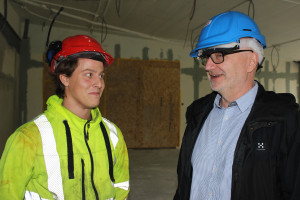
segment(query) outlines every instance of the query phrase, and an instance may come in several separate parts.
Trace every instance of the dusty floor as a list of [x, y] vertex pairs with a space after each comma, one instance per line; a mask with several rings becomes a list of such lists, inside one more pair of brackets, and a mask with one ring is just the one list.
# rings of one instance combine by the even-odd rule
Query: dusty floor
[[176, 172], [177, 164], [179, 153], [179, 149], [129, 149], [130, 169], [130, 184], [131, 190], [129, 196], [129, 200], [169, 200], [173, 199], [177, 185], [177, 176]]

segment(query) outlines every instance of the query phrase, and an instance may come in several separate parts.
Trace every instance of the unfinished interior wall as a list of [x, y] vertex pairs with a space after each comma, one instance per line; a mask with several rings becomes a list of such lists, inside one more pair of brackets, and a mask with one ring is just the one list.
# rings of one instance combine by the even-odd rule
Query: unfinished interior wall
[[0, 133], [0, 156], [4, 148], [5, 143], [10, 134], [15, 130], [17, 122], [17, 108], [16, 110], [17, 104], [17, 86], [18, 82], [17, 78], [18, 54], [15, 48], [9, 45], [2, 33], [0, 33], [0, 92], [0, 109], [1, 113], [0, 118], [0, 128], [1, 126]]
[[19, 89], [18, 87], [19, 83], [20, 47], [20, 35], [22, 24], [17, 12], [12, 8], [10, 1], [7, 1], [6, 7], [2, 6], [4, 4], [4, 0], [0, 0], [0, 65], [0, 114], [1, 112], [0, 120], [0, 154], [1, 156], [7, 139], [14, 131], [19, 125], [18, 110], [19, 103], [18, 99]]
[[[191, 104], [193, 100], [201, 97], [211, 92], [204, 68], [200, 64], [195, 62], [189, 55], [190, 50], [189, 47], [183, 47], [183, 43], [174, 43], [166, 41], [159, 41], [129, 36], [109, 34], [104, 42], [102, 42], [102, 47], [114, 57], [135, 59], [166, 60], [180, 61], [180, 66], [181, 72], [180, 77], [181, 105], [180, 132], [182, 137], [185, 127], [185, 114], [187, 106]], [[270, 63], [267, 70], [267, 64], [271, 59], [267, 48], [266, 53], [266, 59], [262, 72], [257, 75], [257, 79], [265, 86], [267, 90], [271, 90], [275, 89], [276, 92], [289, 92], [293, 93], [299, 103], [299, 76], [295, 79], [289, 79], [290, 76], [295, 77], [299, 72], [299, 66], [291, 61], [286, 60], [282, 56], [276, 71], [272, 70]], [[34, 68], [28, 72], [28, 91], [31, 99], [28, 103], [28, 119], [31, 119], [41, 112], [43, 107], [42, 88], [42, 81], [43, 67], [39, 68]], [[45, 46], [48, 28], [47, 26], [37, 25], [30, 25], [29, 34], [29, 38], [34, 38], [31, 42], [31, 60], [41, 62], [43, 58], [43, 52], [45, 52]], [[92, 33], [85, 31], [74, 30], [61, 28], [54, 26], [51, 35], [50, 40], [61, 40], [70, 35], [83, 34], [87, 34], [92, 36], [101, 42], [101, 35], [98, 33]], [[268, 86], [263, 78], [268, 78]], [[40, 84], [36, 83], [40, 80]], [[288, 75], [283, 75], [283, 73]]]

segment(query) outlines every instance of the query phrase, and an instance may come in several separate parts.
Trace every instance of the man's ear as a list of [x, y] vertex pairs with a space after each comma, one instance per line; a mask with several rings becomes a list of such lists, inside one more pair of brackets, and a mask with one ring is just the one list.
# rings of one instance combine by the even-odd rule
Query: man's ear
[[259, 58], [257, 53], [255, 52], [253, 52], [250, 58], [248, 68], [248, 72], [252, 72], [254, 70], [255, 72], [258, 65]]
[[59, 77], [60, 80], [65, 87], [68, 87], [69, 83], [69, 77], [68, 77], [64, 74], [60, 74]]

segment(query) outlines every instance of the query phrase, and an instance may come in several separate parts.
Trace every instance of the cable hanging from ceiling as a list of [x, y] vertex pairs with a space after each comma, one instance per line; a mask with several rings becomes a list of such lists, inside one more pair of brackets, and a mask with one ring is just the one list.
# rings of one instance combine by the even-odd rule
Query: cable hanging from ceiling
[[[276, 70], [279, 64], [279, 54], [278, 47], [276, 46], [272, 46], [271, 57], [271, 64], [274, 72], [276, 72]], [[274, 64], [273, 59], [274, 55], [273, 57], [274, 53], [273, 55], [274, 49], [277, 55], [277, 59], [276, 64]]]
[[[271, 64], [274, 72], [276, 72], [276, 70], [279, 64], [279, 60], [280, 56], [278, 48], [279, 50], [280, 46], [291, 43], [295, 42], [300, 40], [300, 38], [296, 38], [298, 39], [294, 39], [289, 41], [283, 42], [278, 44], [270, 45], [271, 46], [266, 48], [272, 48], [271, 53]], [[274, 51], [274, 49], [277, 55], [277, 59], [276, 63], [277, 64], [273, 63]]]
[[116, 11], [119, 17], [120, 17], [120, 0], [115, 0], [115, 3]]
[[50, 35], [52, 28], [53, 25], [57, 17], [61, 12], [64, 8], [65, 7], [61, 7], [54, 17], [49, 27], [47, 38], [46, 43], [46, 47], [48, 47]]
[[196, 5], [196, 0], [194, 0], [193, 5], [190, 12], [189, 21], [187, 27], [185, 39], [184, 44], [184, 48], [186, 43], [189, 30], [189, 27], [192, 20], [194, 16]]
[[[54, 22], [61, 11], [54, 8], [53, 7], [57, 7], [63, 8], [71, 10], [85, 14], [88, 14], [94, 16], [94, 20], [90, 20], [79, 16], [80, 15], [75, 15], [65, 12], [62, 14], [65, 16], [70, 17], [74, 19], [86, 22], [91, 24], [90, 28], [90, 32], [93, 32], [93, 29], [94, 25], [100, 25], [101, 39], [102, 43], [107, 37], [108, 29], [109, 27], [115, 30], [119, 30], [125, 32], [130, 32], [129, 30], [123, 29], [118, 27], [110, 26], [107, 24], [105, 19], [104, 18], [110, 0], [107, 0], [106, 6], [105, 6], [103, 14], [101, 15], [97, 14], [100, 12], [100, 1], [102, 0], [99, 0], [99, 5], [98, 9], [95, 13], [85, 10], [63, 5], [58, 5], [60, 4], [37, 0], [13, 0], [13, 2], [20, 6], [23, 9], [30, 14], [40, 18], [48, 21], [50, 19], [42, 16], [34, 12], [27, 8], [26, 4], [37, 7], [43, 9], [49, 10], [52, 13], [56, 13], [56, 14], [52, 21], [48, 32], [48, 36], [46, 44], [47, 45], [49, 41], [49, 36]], [[120, 0], [115, 0], [115, 6], [117, 15], [120, 17], [120, 9], [121, 7]], [[66, 23], [60, 21], [58, 23], [70, 26], [72, 27], [83, 28], [83, 26]], [[98, 20], [100, 15], [101, 21], [102, 22], [97, 22], [97, 18]], [[47, 6], [53, 6], [51, 8]], [[131, 33], [135, 33], [132, 30]]]
[[[58, 9], [52, 8], [51, 9], [46, 5], [51, 5], [57, 7], [63, 7], [66, 9], [77, 10], [75, 11], [82, 12], [88, 14], [90, 14], [94, 16], [96, 14], [85, 10], [80, 10], [76, 8], [66, 6], [57, 4], [50, 3], [45, 1], [35, 0], [13, 0], [13, 3], [17, 4], [20, 8], [24, 10], [28, 13], [46, 21], [49, 21], [50, 19], [43, 16], [39, 14], [34, 12], [26, 7], [26, 4], [32, 5], [44, 10], [49, 10], [54, 13], [58, 13]], [[180, 43], [182, 42], [180, 41], [174, 40], [161, 38], [142, 33], [123, 28], [107, 24], [104, 26], [107, 26], [107, 30], [109, 29], [125, 33], [136, 36], [141, 38], [145, 38], [163, 42]], [[60, 14], [83, 22], [86, 22], [93, 25], [101, 27], [102, 23], [94, 21], [81, 17], [77, 15], [70, 14], [64, 11]], [[81, 29], [86, 29], [86, 26], [74, 24], [66, 23], [62, 21], [58, 20], [56, 20], [56, 24], [57, 23], [70, 27]]]
[[[101, 42], [102, 44], [105, 40], [107, 36], [108, 31], [107, 30], [107, 24], [105, 20], [105, 17], [107, 10], [110, 0], [107, 0], [104, 9], [101, 19], [100, 31], [101, 35]], [[95, 17], [94, 18], [95, 23], [98, 19], [99, 20], [98, 13], [100, 12], [101, 8], [101, 0], [99, 0], [98, 7], [95, 13], [96, 14], [94, 15], [98, 17]], [[93, 31], [93, 24], [90, 26], [92, 27], [90, 31]]]
[[248, 12], [248, 16], [250, 16], [250, 6], [252, 6], [253, 14], [252, 12], [252, 17], [250, 17], [254, 20], [255, 13], [255, 9], [254, 4], [252, 0], [249, 0]]
[[107, 36], [108, 28], [107, 27], [107, 23], [105, 21], [104, 16], [102, 19], [101, 34], [101, 42], [102, 44], [105, 40]]

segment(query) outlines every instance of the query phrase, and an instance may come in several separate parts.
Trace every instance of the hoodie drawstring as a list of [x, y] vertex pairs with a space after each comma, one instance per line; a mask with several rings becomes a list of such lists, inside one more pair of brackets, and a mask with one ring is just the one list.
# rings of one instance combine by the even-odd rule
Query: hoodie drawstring
[[69, 179], [74, 179], [74, 162], [73, 147], [71, 134], [69, 125], [68, 124], [67, 120], [64, 120], [63, 122], [65, 126], [66, 132], [67, 141], [68, 155], [68, 165]]
[[108, 137], [108, 134], [104, 125], [102, 121], [101, 121], [100, 125], [104, 138], [106, 146], [108, 158], [109, 164], [109, 172], [110, 178], [112, 182], [116, 182], [115, 181], [113, 173], [113, 167], [112, 154], [111, 150], [110, 141]]

